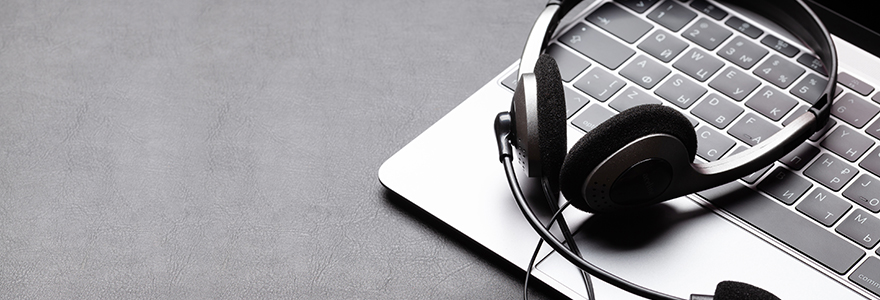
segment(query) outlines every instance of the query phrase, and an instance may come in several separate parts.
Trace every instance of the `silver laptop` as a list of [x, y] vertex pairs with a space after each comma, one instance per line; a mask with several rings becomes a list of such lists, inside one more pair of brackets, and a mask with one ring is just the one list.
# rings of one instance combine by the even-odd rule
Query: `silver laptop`
[[[729, 184], [624, 215], [594, 216], [569, 208], [564, 213], [582, 255], [593, 264], [627, 280], [683, 299], [692, 294], [712, 294], [718, 281], [731, 280], [745, 282], [765, 289], [784, 299], [880, 299], [880, 215], [880, 123], [880, 58], [854, 44], [865, 41], [846, 29], [846, 19], [829, 26], [839, 55], [839, 86], [829, 126], [772, 166]], [[808, 91], [826, 78], [820, 65], [794, 37], [765, 19], [732, 6], [703, 0], [679, 1], [621, 0], [588, 3], [572, 23], [561, 26], [547, 51], [558, 61], [565, 88], [569, 146], [610, 116], [635, 105], [654, 103], [676, 108], [690, 118], [698, 137], [697, 160], [713, 161], [759, 143], [761, 137], [771, 135], [815, 101]], [[387, 188], [524, 270], [539, 239], [523, 216], [512, 197], [497, 152], [492, 123], [496, 113], [510, 109], [518, 62], [513, 63], [452, 111], [385, 162], [379, 170], [379, 179]], [[578, 269], [544, 246], [532, 275], [566, 296], [578, 299], [639, 299], [594, 277], [586, 284]], [[597, 11], [632, 18], [635, 39], [622, 40], [593, 17]], [[526, 181], [523, 186], [544, 219], [553, 213], [545, 206], [538, 182]], [[722, 79], [729, 70], [749, 74], [748, 79], [732, 84]], [[601, 45], [615, 49], [613, 55], [605, 55], [587, 48]], [[877, 34], [849, 22], [871, 36], [867, 41], [877, 41]], [[820, 16], [835, 17], [824, 10]]]

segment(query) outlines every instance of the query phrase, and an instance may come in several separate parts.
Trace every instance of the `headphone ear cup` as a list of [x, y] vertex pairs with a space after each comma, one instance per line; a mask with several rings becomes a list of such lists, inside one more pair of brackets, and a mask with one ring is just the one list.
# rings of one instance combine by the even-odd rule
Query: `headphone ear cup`
[[541, 153], [542, 175], [549, 180], [554, 189], [558, 189], [558, 174], [565, 157], [567, 148], [566, 127], [565, 97], [561, 77], [555, 59], [548, 55], [544, 54], [539, 57], [534, 72], [537, 84], [538, 145]]
[[593, 208], [588, 205], [581, 190], [587, 177], [603, 162], [613, 154], [630, 143], [642, 137], [654, 134], [668, 134], [680, 140], [685, 146], [690, 162], [695, 158], [697, 144], [696, 135], [689, 120], [675, 109], [659, 105], [641, 105], [629, 109], [607, 120], [585, 135], [571, 148], [561, 167], [560, 176], [561, 192], [577, 208], [587, 212], [596, 212]]

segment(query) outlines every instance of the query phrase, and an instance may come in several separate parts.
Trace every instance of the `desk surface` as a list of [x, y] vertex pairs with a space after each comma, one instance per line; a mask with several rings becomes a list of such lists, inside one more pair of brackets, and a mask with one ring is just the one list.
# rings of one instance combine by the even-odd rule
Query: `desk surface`
[[[519, 57], [523, 40], [544, 1], [128, 1], [3, 1], [0, 5], [0, 252], [0, 298], [191, 298], [408, 299], [443, 298], [492, 299], [520, 297], [523, 273], [406, 204], [380, 185], [376, 173], [382, 162]], [[539, 288], [533, 297], [540, 299], [556, 295]]]

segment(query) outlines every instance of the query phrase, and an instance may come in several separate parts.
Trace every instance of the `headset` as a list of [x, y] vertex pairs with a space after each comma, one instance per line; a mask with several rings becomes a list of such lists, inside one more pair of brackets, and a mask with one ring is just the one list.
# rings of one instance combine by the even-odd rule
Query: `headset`
[[[815, 53], [824, 66], [828, 79], [821, 96], [812, 107], [768, 139], [738, 154], [709, 163], [694, 163], [697, 146], [697, 138], [690, 121], [675, 109], [659, 105], [643, 105], [634, 107], [615, 115], [586, 134], [567, 152], [565, 103], [562, 82], [555, 59], [543, 54], [561, 19], [581, 1], [550, 0], [532, 27], [521, 57], [517, 83], [510, 111], [497, 114], [494, 124], [499, 153], [513, 196], [527, 220], [545, 242], [570, 262], [593, 276], [634, 294], [651, 299], [681, 299], [634, 284], [593, 265], [552, 235], [531, 209], [520, 187], [513, 164], [518, 159], [528, 177], [540, 178], [545, 197], [555, 206], [560, 192], [575, 207], [589, 213], [612, 213], [643, 207], [717, 186], [748, 175], [778, 160], [826, 125], [837, 82], [837, 56], [831, 36], [818, 18], [802, 0], [735, 0], [736, 5], [774, 21], [793, 34]], [[778, 299], [768, 291], [743, 283], [726, 281], [718, 284], [714, 299]], [[711, 295], [691, 295], [691, 299], [713, 299]], [[559, 227], [568, 228], [561, 221]]]

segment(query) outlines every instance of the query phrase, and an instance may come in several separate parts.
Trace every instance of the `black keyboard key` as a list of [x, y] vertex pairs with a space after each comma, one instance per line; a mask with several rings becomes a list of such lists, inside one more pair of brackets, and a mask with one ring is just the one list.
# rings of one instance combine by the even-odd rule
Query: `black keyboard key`
[[843, 196], [858, 204], [874, 213], [880, 212], [880, 187], [880, 183], [876, 178], [870, 175], [863, 174], [849, 187], [843, 192]]
[[768, 35], [760, 41], [761, 43], [771, 48], [776, 50], [780, 53], [788, 57], [794, 57], [800, 50], [786, 42], [772, 35]]
[[692, 111], [693, 114], [719, 129], [723, 129], [729, 125], [735, 118], [741, 114], [744, 110], [729, 100], [722, 96], [715, 94], [710, 94], [703, 101], [696, 105]]
[[878, 219], [872, 215], [863, 211], [864, 210], [857, 209], [852, 213], [837, 227], [836, 231], [855, 242], [869, 249], [876, 245], [880, 237], [880, 219]]
[[880, 176], [880, 147], [878, 147], [867, 156], [862, 161], [859, 165], [867, 170], [872, 173], [876, 175]]
[[754, 74], [770, 82], [780, 88], [786, 89], [806, 71], [803, 68], [779, 56], [774, 54], [753, 71]]
[[813, 192], [802, 201], [795, 209], [807, 215], [824, 225], [829, 227], [838, 221], [852, 206], [846, 200], [842, 199], [818, 186]]
[[733, 39], [718, 51], [718, 54], [729, 61], [745, 69], [749, 69], [757, 63], [762, 58], [766, 55], [769, 51], [753, 42], [749, 41], [742, 37], [739, 36]]
[[680, 5], [674, 2], [669, 1], [664, 3], [653, 10], [648, 16], [648, 18], [673, 31], [678, 31], [682, 28], [689, 22], [696, 17], [696, 13], [687, 8]]
[[812, 104], [815, 104], [821, 96], [825, 87], [826, 87], [828, 80], [815, 74], [808, 74], [797, 84], [792, 88], [791, 93], [800, 98]]
[[869, 127], [865, 129], [865, 132], [874, 137], [875, 138], [880, 139], [880, 119], [878, 119], [878, 120], [872, 123]]
[[519, 78], [517, 78], [518, 72], [517, 70], [514, 70], [511, 74], [501, 81], [501, 84], [506, 87], [512, 91], [515, 90], [517, 83]]
[[620, 112], [638, 105], [653, 104], [661, 104], [661, 101], [655, 97], [634, 87], [629, 87], [627, 90], [615, 97], [609, 104], [610, 107]]
[[555, 59], [562, 79], [567, 82], [569, 82], [575, 77], [588, 68], [591, 64], [590, 62], [582, 58], [576, 54], [570, 51], [565, 49], [557, 44], [552, 44], [547, 48], [546, 53]]
[[880, 108], [864, 99], [852, 93], [848, 93], [833, 103], [831, 111], [833, 115], [850, 124], [858, 128], [862, 127], [876, 115], [880, 110]]
[[860, 80], [845, 72], [840, 72], [837, 79], [838, 83], [843, 85], [864, 96], [869, 95], [874, 89], [874, 87]]
[[792, 109], [798, 102], [784, 93], [768, 86], [764, 86], [759, 92], [754, 94], [745, 104], [766, 117], [774, 121], [778, 121]]
[[824, 65], [821, 60], [812, 55], [807, 53], [804, 53], [798, 57], [797, 61], [803, 65], [824, 76], [827, 76], [827, 73], [825, 69]]
[[632, 81], [646, 89], [651, 89], [671, 72], [667, 67], [643, 55], [640, 55], [620, 71], [620, 75]]
[[655, 4], [659, 0], [616, 0], [617, 2], [622, 4], [629, 8], [638, 13], [642, 13]]
[[734, 16], [729, 19], [724, 23], [734, 29], [748, 36], [753, 39], [759, 37], [764, 32], [760, 29], [755, 27], [751, 24], [740, 19]]
[[693, 48], [672, 65], [677, 69], [687, 74], [697, 80], [703, 82], [709, 78], [719, 70], [724, 64], [721, 60], [697, 48]]
[[880, 271], [880, 260], [875, 257], [868, 257], [864, 263], [857, 268], [849, 277], [850, 281], [855, 283], [878, 296], [880, 296]]
[[838, 191], [858, 173], [859, 171], [842, 160], [826, 153], [823, 154], [804, 171], [804, 175], [813, 179], [830, 189], [834, 191]]
[[730, 129], [729, 128], [728, 133], [739, 139], [749, 145], [754, 146], [773, 135], [780, 130], [779, 127], [752, 113], [748, 113]]
[[590, 102], [589, 97], [584, 96], [581, 94], [566, 86], [565, 85], [564, 91], [566, 110], [566, 118], [571, 118], [572, 114], [573, 115], [588, 103]]
[[820, 150], [814, 146], [808, 143], [803, 143], [783, 157], [778, 160], [793, 170], [800, 170], [820, 152]]
[[749, 175], [742, 178], [741, 179], [746, 182], [752, 184], [754, 183], [774, 165], [771, 164]]
[[758, 184], [758, 188], [773, 197], [787, 205], [791, 205], [805, 193], [812, 185], [809, 181], [782, 167], [779, 167], [771, 173], [760, 183]]
[[614, 3], [606, 3], [586, 17], [586, 20], [618, 37], [631, 44], [633, 43], [653, 28], [653, 25], [613, 4]]
[[615, 113], [598, 105], [588, 105], [583, 111], [583, 112], [572, 120], [572, 124], [585, 132], [588, 132], [592, 130], [597, 126], [611, 117], [616, 114]]
[[697, 138], [697, 155], [709, 162], [717, 160], [725, 154], [730, 149], [735, 145], [735, 141], [724, 135], [706, 126], [702, 126], [696, 130]]
[[592, 68], [590, 71], [574, 83], [574, 87], [582, 91], [596, 99], [603, 102], [610, 98], [616, 92], [626, 85], [624, 80], [600, 68]]
[[689, 107], [707, 91], [706, 89], [679, 74], [675, 74], [655, 91], [655, 94], [683, 109], [687, 109]]
[[580, 23], [564, 34], [559, 40], [566, 45], [574, 49], [597, 62], [610, 69], [617, 69], [621, 64], [635, 53], [635, 51], [598, 30], [591, 27], [584, 23]]
[[820, 145], [825, 148], [851, 162], [855, 161], [865, 153], [874, 143], [874, 141], [866, 136], [844, 125], [840, 125], [833, 132], [826, 137]]
[[760, 85], [760, 81], [752, 76], [748, 73], [732, 67], [728, 67], [720, 73], [721, 74], [714, 79], [708, 84], [712, 87], [727, 96], [735, 100], [740, 101], [744, 98]]
[[669, 62], [685, 49], [688, 47], [688, 43], [673, 35], [663, 30], [657, 30], [638, 45], [638, 48], [644, 51], [658, 59], [664, 62]]
[[711, 4], [704, 0], [695, 0], [689, 5], [693, 8], [701, 12], [706, 14], [716, 20], [720, 20], [727, 16], [727, 12], [720, 8]]
[[729, 30], [705, 18], [701, 18], [689, 28], [683, 32], [684, 37], [709, 50], [713, 50], [732, 34]]
[[697, 194], [741, 219], [772, 236], [839, 274], [844, 274], [857, 262], [864, 256], [864, 251], [823, 228], [817, 225], [761, 194], [735, 181], [724, 185], [697, 193]]

